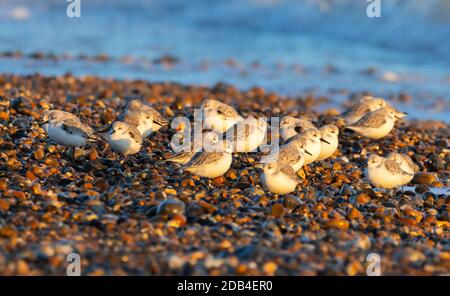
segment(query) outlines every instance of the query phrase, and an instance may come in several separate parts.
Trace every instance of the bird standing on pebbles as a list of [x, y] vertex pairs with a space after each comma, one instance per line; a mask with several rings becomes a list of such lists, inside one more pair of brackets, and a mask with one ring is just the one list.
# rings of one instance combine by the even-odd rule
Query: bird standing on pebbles
[[40, 126], [44, 126], [50, 139], [60, 145], [73, 148], [73, 155], [75, 152], [75, 147], [85, 147], [89, 141], [100, 141], [101, 139], [95, 134], [93, 129], [87, 125], [82, 123], [79, 118], [72, 114], [67, 112], [56, 110], [49, 110], [44, 112], [43, 119]]
[[358, 103], [353, 105], [341, 114], [341, 116], [344, 120], [346, 125], [350, 125], [355, 123], [359, 120], [366, 114], [387, 106], [387, 104], [385, 100], [381, 98], [375, 98], [371, 96], [363, 96]]
[[263, 144], [267, 131], [267, 124], [265, 120], [261, 119], [257, 119], [253, 117], [250, 117], [242, 121], [237, 122], [236, 124], [229, 128], [226, 134], [227, 140], [231, 142], [233, 146], [235, 152], [252, 152], [256, 150], [259, 146]]
[[366, 176], [369, 181], [373, 185], [377, 187], [388, 189], [392, 189], [397, 187], [402, 186], [410, 182], [414, 176], [414, 174], [411, 174], [405, 171], [400, 167], [398, 163], [390, 159], [387, 159], [375, 154], [371, 154], [368, 159], [368, 166], [366, 172]]
[[225, 140], [226, 141], [221, 141], [213, 145], [204, 151], [198, 152], [194, 156], [184, 167], [185, 170], [199, 176], [209, 178], [215, 178], [221, 176], [227, 172], [231, 165], [232, 161], [232, 146], [229, 141]]
[[278, 194], [285, 194], [293, 192], [296, 188], [300, 181], [296, 174], [294, 170], [291, 166], [277, 162], [273, 163], [267, 163], [263, 165], [263, 172], [261, 176], [261, 180], [264, 185], [267, 189], [273, 193]]
[[280, 123], [280, 135], [283, 140], [286, 141], [296, 135], [302, 133], [307, 130], [310, 129], [314, 129], [316, 128], [309, 120], [301, 118], [297, 118], [290, 116], [284, 116]]
[[108, 142], [112, 150], [116, 152], [120, 153], [126, 156], [137, 153], [140, 151], [142, 143], [142, 138], [137, 128], [132, 125], [119, 121], [115, 121], [112, 125], [109, 131], [106, 136]]
[[364, 136], [374, 139], [379, 139], [384, 137], [390, 133], [393, 128], [396, 121], [397, 120], [406, 116], [406, 113], [400, 112], [389, 106], [386, 106], [375, 111], [368, 113], [355, 123], [345, 127], [348, 129], [350, 129]]
[[325, 125], [320, 128], [321, 136], [321, 138], [325, 140], [327, 142], [321, 141], [321, 150], [319, 156], [316, 160], [323, 160], [333, 155], [336, 150], [337, 150], [338, 146], [338, 141], [339, 129], [334, 125]]
[[212, 129], [217, 131], [221, 133], [225, 133], [228, 129], [238, 122], [244, 120], [234, 108], [224, 103], [220, 102], [216, 100], [208, 99], [203, 102], [201, 107], [202, 111], [203, 121], [203, 129]]
[[[219, 135], [214, 131], [204, 131], [202, 135], [201, 134], [201, 139], [194, 139], [189, 145], [186, 150], [183, 150], [177, 153], [170, 156], [166, 161], [173, 162], [181, 164], [185, 164], [189, 162], [197, 152], [201, 151], [204, 147], [206, 148], [219, 142]], [[181, 137], [182, 134], [175, 134], [174, 137], [179, 136]], [[171, 147], [175, 149], [175, 144]], [[180, 144], [182, 147], [183, 145], [181, 142]], [[173, 140], [171, 143], [172, 144]]]
[[139, 100], [134, 99], [128, 102], [125, 108], [124, 113], [119, 116], [118, 120], [135, 126], [138, 130], [141, 135], [142, 139], [144, 139], [149, 136], [153, 132], [157, 132], [160, 128], [169, 124], [169, 121], [156, 110], [149, 106], [144, 104]]

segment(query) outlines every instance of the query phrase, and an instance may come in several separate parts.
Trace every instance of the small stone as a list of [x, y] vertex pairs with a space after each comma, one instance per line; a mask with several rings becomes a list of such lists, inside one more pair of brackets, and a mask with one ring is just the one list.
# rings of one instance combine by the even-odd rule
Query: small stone
[[170, 199], [164, 201], [159, 204], [157, 210], [157, 214], [162, 215], [166, 215], [183, 214], [185, 210], [185, 204], [182, 202], [178, 200], [174, 199]]
[[362, 193], [357, 196], [356, 201], [359, 204], [366, 204], [370, 202], [371, 198], [366, 194]]
[[341, 219], [330, 219], [332, 220], [328, 220], [325, 224], [325, 227], [328, 228], [349, 229], [349, 223], [347, 220]]
[[172, 227], [177, 228], [185, 226], [187, 221], [185, 215], [175, 214], [172, 219], [168, 221], [168, 226]]
[[302, 204], [301, 200], [297, 197], [292, 195], [289, 195], [285, 197], [283, 201], [284, 207], [285, 207], [292, 210], [296, 208], [297, 207]]
[[274, 275], [277, 269], [277, 264], [273, 262], [268, 262], [264, 264], [263, 268], [264, 272], [268, 275]]
[[278, 218], [284, 215], [284, 209], [283, 205], [279, 204], [276, 204], [272, 206], [271, 211], [271, 215]]
[[352, 208], [349, 212], [347, 216], [347, 217], [349, 220], [358, 219], [362, 219], [364, 217], [362, 213], [357, 209], [356, 208]]
[[420, 184], [431, 185], [433, 182], [438, 181], [437, 177], [433, 174], [425, 172], [420, 172], [415, 175], [412, 181], [412, 183], [416, 184]]

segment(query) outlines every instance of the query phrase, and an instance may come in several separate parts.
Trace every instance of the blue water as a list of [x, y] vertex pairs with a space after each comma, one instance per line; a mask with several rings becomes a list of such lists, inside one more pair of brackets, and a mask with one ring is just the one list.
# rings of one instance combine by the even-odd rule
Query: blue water
[[[381, 0], [381, 18], [369, 18], [366, 14], [367, 0], [300, 0], [134, 0], [81, 0], [81, 19], [66, 17], [66, 0], [33, 1], [29, 0], [0, 0], [0, 51], [42, 52], [49, 53], [93, 56], [104, 52], [114, 59], [105, 63], [88, 62], [75, 59], [56, 62], [50, 60], [38, 61], [31, 59], [0, 59], [0, 73], [26, 73], [39, 72], [50, 75], [71, 72], [77, 75], [95, 75], [124, 79], [142, 78], [151, 81], [173, 81], [206, 85], [212, 85], [220, 81], [234, 84], [243, 89], [258, 86], [287, 95], [297, 95], [309, 90], [319, 94], [327, 94], [338, 101], [349, 94], [337, 94], [333, 90], [370, 91], [376, 95], [389, 96], [404, 92], [413, 96], [413, 103], [401, 107], [417, 118], [434, 118], [450, 121], [450, 0]], [[180, 62], [169, 68], [154, 64], [151, 60], [167, 54], [178, 57]], [[123, 56], [133, 56], [132, 62], [120, 62]], [[372, 75], [361, 74], [369, 68], [377, 69]]]

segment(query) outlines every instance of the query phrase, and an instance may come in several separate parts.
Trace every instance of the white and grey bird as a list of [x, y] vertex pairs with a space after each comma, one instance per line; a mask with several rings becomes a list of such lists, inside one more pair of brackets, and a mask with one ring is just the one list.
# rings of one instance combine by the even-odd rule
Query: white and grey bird
[[414, 163], [410, 156], [409, 156], [405, 154], [401, 154], [396, 152], [392, 152], [388, 154], [387, 159], [391, 159], [399, 164], [400, 168], [404, 170], [406, 172], [410, 174], [416, 174], [419, 170], [419, 169], [418, 165]]
[[315, 128], [313, 129], [309, 129], [304, 132], [293, 137], [289, 139], [285, 145], [291, 145], [298, 148], [302, 147], [309, 152], [305, 154], [305, 164], [309, 164], [317, 160], [320, 154], [321, 150], [321, 142], [330, 143], [321, 137], [321, 133], [319, 129]]
[[101, 140], [95, 133], [93, 129], [87, 125], [81, 122], [79, 118], [72, 114], [67, 112], [56, 110], [49, 110], [44, 112], [43, 119], [40, 126], [45, 126], [48, 136], [51, 140], [60, 145], [73, 148], [76, 147], [82, 147], [86, 146], [88, 142], [97, 141]]
[[115, 121], [106, 135], [106, 138], [112, 150], [126, 156], [138, 153], [140, 151], [142, 143], [142, 138], [139, 132], [136, 127], [127, 123], [119, 121]]
[[329, 124], [329, 125], [322, 126], [320, 129], [321, 134], [321, 138], [325, 140], [326, 141], [325, 143], [322, 139], [321, 142], [321, 150], [319, 156], [316, 160], [323, 160], [328, 158], [334, 154], [338, 147], [338, 142], [339, 128], [334, 125]]
[[263, 144], [266, 138], [267, 128], [267, 123], [263, 118], [257, 119], [253, 117], [250, 117], [238, 122], [227, 130], [226, 135], [226, 139], [231, 142], [234, 149], [233, 152], [252, 152], [257, 150], [257, 148]]
[[71, 118], [77, 120], [79, 120], [77, 116], [69, 112], [60, 110], [47, 110], [46, 112], [45, 110], [43, 117], [43, 122], [39, 125], [44, 129], [46, 133], [48, 133], [48, 129], [49, 123], [47, 122], [50, 117], [54, 120], [62, 120]]
[[345, 127], [354, 131], [363, 136], [374, 139], [379, 139], [384, 137], [390, 133], [393, 128], [396, 121], [397, 120], [406, 116], [406, 113], [399, 112], [392, 107], [386, 106], [375, 111], [368, 113], [355, 123]]
[[224, 133], [232, 126], [238, 122], [245, 119], [232, 107], [226, 104], [216, 100], [208, 99], [203, 102], [201, 107], [203, 120], [203, 129], [212, 129], [222, 133]]
[[147, 138], [151, 133], [159, 130], [160, 128], [169, 124], [169, 121], [163, 116], [155, 109], [147, 105], [142, 103], [142, 101], [135, 99], [128, 102], [123, 113], [118, 117], [118, 121], [121, 121], [127, 123], [136, 127], [141, 135], [142, 139]]
[[299, 171], [305, 163], [305, 155], [311, 156], [311, 153], [305, 149], [302, 142], [299, 142], [294, 145], [289, 145], [287, 144], [282, 146], [277, 150], [273, 151], [268, 155], [262, 156], [259, 162], [260, 164], [271, 163], [278, 163], [288, 165], [292, 167], [295, 172]]
[[381, 98], [377, 98], [370, 96], [363, 96], [358, 103], [353, 105], [342, 113], [340, 117], [344, 119], [346, 125], [351, 125], [355, 123], [368, 113], [372, 112], [381, 108], [388, 106], [385, 100]]
[[309, 129], [314, 129], [316, 128], [311, 121], [308, 120], [303, 118], [297, 118], [290, 116], [284, 116], [280, 123], [280, 135], [283, 140], [286, 141], [294, 136], [298, 134], [300, 134]]
[[183, 166], [184, 170], [196, 175], [207, 178], [215, 178], [223, 175], [227, 172], [231, 165], [232, 161], [232, 146], [229, 141], [225, 140], [226, 141], [220, 141], [212, 146], [206, 151], [197, 152], [191, 160], [187, 164]]
[[414, 176], [414, 174], [411, 174], [403, 170], [398, 163], [393, 160], [385, 158], [375, 154], [371, 154], [368, 159], [368, 164], [367, 168], [365, 172], [367, 178], [373, 186], [386, 189], [392, 189], [397, 187], [402, 186], [410, 182]]
[[[181, 164], [185, 164], [189, 162], [193, 157], [196, 153], [202, 151], [203, 149], [208, 150], [209, 147], [219, 142], [219, 134], [214, 131], [208, 130], [201, 133], [199, 138], [193, 138], [189, 141], [186, 142], [187, 139], [180, 133], [175, 134], [174, 137], [186, 141], [184, 142], [180, 142], [177, 146], [176, 144], [170, 145], [178, 151], [165, 160], [169, 162], [173, 162]], [[172, 139], [171, 144], [177, 140]], [[181, 151], [178, 150], [181, 149]]]
[[295, 172], [293, 168], [289, 165], [284, 164], [277, 162], [273, 163], [267, 163], [262, 166], [263, 172], [261, 176], [261, 180], [264, 185], [267, 189], [273, 193], [278, 194], [285, 194], [293, 192], [297, 187], [300, 181]]

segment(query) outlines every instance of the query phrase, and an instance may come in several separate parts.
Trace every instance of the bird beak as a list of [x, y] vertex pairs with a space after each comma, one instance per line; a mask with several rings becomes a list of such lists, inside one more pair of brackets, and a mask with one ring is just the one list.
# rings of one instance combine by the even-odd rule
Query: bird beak
[[44, 121], [40, 123], [39, 122], [39, 126], [42, 126], [50, 122], [48, 121], [50, 120], [45, 120], [47, 121]]
[[96, 132], [101, 133], [103, 133], [109, 131], [111, 129], [111, 125], [108, 125], [104, 127], [97, 130], [96, 131]]
[[309, 151], [305, 150], [305, 154], [306, 153], [311, 156], [313, 156]]
[[400, 119], [408, 115], [408, 113], [406, 112], [399, 112], [394, 116], [398, 119]]
[[324, 142], [328, 144], [330, 144], [330, 142], [329, 142], [323, 138], [320, 138], [320, 141]]

